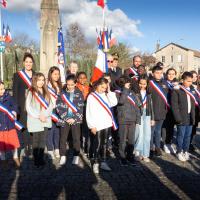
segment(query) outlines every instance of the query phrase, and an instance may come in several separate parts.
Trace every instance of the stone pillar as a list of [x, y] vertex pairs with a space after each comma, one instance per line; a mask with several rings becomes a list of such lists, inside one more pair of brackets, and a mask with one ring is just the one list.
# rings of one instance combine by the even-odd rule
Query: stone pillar
[[48, 73], [48, 71], [51, 66], [57, 66], [57, 60], [58, 60], [57, 56], [58, 48], [57, 49], [58, 43], [58, 31], [60, 24], [59, 13], [59, 9], [58, 0], [42, 0], [41, 4], [41, 8], [40, 29], [41, 38], [40, 43], [40, 71], [45, 74], [45, 77]]

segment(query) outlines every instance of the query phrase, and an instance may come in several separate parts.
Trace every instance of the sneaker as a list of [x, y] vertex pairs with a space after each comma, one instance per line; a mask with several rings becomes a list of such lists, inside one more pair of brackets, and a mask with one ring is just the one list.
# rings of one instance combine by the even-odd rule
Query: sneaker
[[139, 157], [140, 154], [139, 151], [138, 152], [136, 149], [134, 153], [136, 157]]
[[126, 160], [128, 161], [130, 165], [135, 166], [136, 166], [135, 158], [133, 157], [129, 158]]
[[172, 154], [176, 154], [176, 150], [175, 145], [171, 144], [170, 147], [169, 147]]
[[183, 152], [181, 152], [177, 154], [178, 161], [179, 160], [183, 162], [187, 161], [186, 160], [184, 156]]
[[59, 149], [55, 149], [54, 154], [56, 158], [60, 158]]
[[187, 153], [186, 151], [183, 155], [186, 161], [188, 161], [190, 158], [188, 151]]
[[79, 163], [79, 156], [74, 156], [73, 159], [72, 164], [74, 165], [78, 165]]
[[92, 167], [93, 168], [93, 172], [96, 174], [99, 174], [99, 164], [98, 163], [94, 163]]
[[170, 154], [170, 152], [169, 145], [167, 145], [165, 144], [163, 148], [163, 149], [166, 154]]
[[60, 163], [60, 165], [65, 165], [66, 161], [66, 156], [61, 156]]
[[126, 159], [125, 158], [121, 158], [120, 161], [120, 165], [123, 166], [128, 166], [128, 163]]
[[55, 158], [53, 151], [49, 151], [47, 152], [48, 154], [49, 159], [54, 160]]
[[143, 157], [143, 161], [149, 163], [150, 161], [151, 160], [147, 157]]
[[101, 162], [100, 168], [106, 171], [111, 171], [111, 169], [106, 162]]
[[159, 157], [160, 156], [162, 156], [162, 153], [160, 148], [156, 148], [155, 153], [155, 155]]

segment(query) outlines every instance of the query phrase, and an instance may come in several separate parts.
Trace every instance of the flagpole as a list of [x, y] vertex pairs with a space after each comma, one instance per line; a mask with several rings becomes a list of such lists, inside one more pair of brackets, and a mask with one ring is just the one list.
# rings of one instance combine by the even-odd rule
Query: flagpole
[[[3, 69], [3, 52], [0, 52], [0, 56], [1, 66], [0, 65], [1, 69], [1, 80], [2, 82], [4, 78]], [[0, 4], [0, 33], [1, 37], [3, 37], [2, 34], [2, 7]]]

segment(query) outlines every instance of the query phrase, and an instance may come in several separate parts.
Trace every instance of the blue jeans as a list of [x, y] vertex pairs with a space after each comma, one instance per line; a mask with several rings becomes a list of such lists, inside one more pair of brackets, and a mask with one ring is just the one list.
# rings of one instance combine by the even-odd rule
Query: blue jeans
[[164, 120], [158, 120], [160, 121], [155, 121], [155, 125], [151, 128], [151, 139], [150, 148], [153, 149], [153, 145], [154, 143], [156, 148], [160, 148], [161, 136], [161, 131], [162, 125]]
[[146, 116], [146, 112], [145, 111], [141, 117], [141, 125], [139, 125], [139, 130], [138, 139], [136, 140], [135, 149], [137, 151], [139, 151], [140, 155], [145, 157], [149, 157], [150, 148], [151, 132], [151, 118], [150, 116]]
[[52, 123], [52, 128], [48, 130], [47, 141], [47, 149], [48, 151], [52, 151], [56, 149], [59, 149], [60, 132], [60, 128], [56, 126], [56, 125], [53, 121]]
[[190, 125], [178, 125], [177, 128], [177, 153], [180, 153], [181, 151], [186, 152], [189, 150], [190, 141], [192, 130], [192, 126]]

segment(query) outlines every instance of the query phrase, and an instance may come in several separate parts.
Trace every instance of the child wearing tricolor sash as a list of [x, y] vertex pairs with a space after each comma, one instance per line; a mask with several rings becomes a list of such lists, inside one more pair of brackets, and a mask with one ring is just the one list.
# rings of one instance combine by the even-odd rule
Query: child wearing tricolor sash
[[[56, 101], [62, 89], [62, 84], [61, 80], [60, 71], [58, 67], [54, 66], [49, 69], [48, 78], [48, 90], [50, 94], [52, 103], [53, 103], [55, 109], [56, 105]], [[60, 158], [59, 150], [60, 132], [60, 127], [55, 123], [58, 122], [54, 120], [53, 122], [52, 120], [52, 128], [48, 131], [47, 140], [47, 146], [48, 154], [50, 159]], [[55, 110], [54, 112], [56, 113]]]
[[[170, 107], [167, 112], [166, 117], [163, 123], [162, 128], [162, 138], [163, 148], [164, 152], [168, 154], [172, 153], [175, 154], [175, 150], [173, 144], [172, 146], [172, 141], [173, 137], [174, 129], [175, 122], [171, 107]], [[165, 80], [168, 88], [168, 92], [167, 97], [169, 103], [171, 106], [171, 95], [173, 90], [177, 88], [179, 83], [178, 82], [176, 79], [176, 75], [177, 73], [175, 69], [174, 68], [170, 68], [166, 71], [166, 75]]]
[[0, 81], [0, 160], [3, 160], [3, 162], [6, 158], [5, 153], [8, 151], [12, 151], [13, 153], [13, 159], [17, 167], [18, 167], [20, 166], [20, 162], [19, 162], [17, 149], [21, 146], [20, 145], [18, 138], [17, 132], [15, 128], [15, 121], [13, 120], [12, 119], [6, 111], [8, 110], [14, 119], [16, 119], [17, 111], [17, 107], [13, 99], [9, 94], [7, 91], [5, 91], [4, 83]]
[[136, 128], [136, 124], [140, 124], [141, 122], [140, 117], [141, 119], [140, 109], [141, 103], [139, 99], [136, 95], [131, 89], [131, 84], [132, 82], [130, 78], [126, 76], [124, 76], [120, 78], [120, 80], [119, 85], [120, 83], [122, 90], [121, 94], [119, 98], [118, 107], [118, 114], [119, 132], [120, 142], [119, 147], [120, 159], [120, 163], [123, 167], [129, 164], [131, 165], [135, 165], [135, 161], [133, 153], [134, 149], [135, 133]]
[[149, 93], [151, 93], [152, 97], [154, 114], [154, 118], [155, 124], [152, 128], [151, 133], [151, 139], [150, 147], [151, 149], [150, 154], [151, 158], [154, 154], [157, 156], [161, 156], [162, 154], [160, 146], [161, 146], [161, 131], [163, 123], [166, 117], [166, 114], [170, 106], [167, 98], [168, 88], [165, 81], [163, 79], [163, 68], [159, 66], [154, 66], [152, 70], [152, 80], [149, 81]]
[[113, 115], [110, 108], [116, 105], [117, 105], [117, 100], [116, 95], [115, 93], [108, 90], [108, 80], [104, 78], [101, 78], [93, 84], [93, 92], [90, 93], [87, 100], [86, 113], [86, 118], [88, 126], [91, 132], [90, 135], [90, 153], [89, 151], [91, 162], [92, 168], [94, 173], [99, 173], [99, 161], [100, 163], [100, 168], [107, 171], [110, 171], [111, 169], [108, 165], [106, 161], [106, 150], [108, 134], [109, 128], [112, 127], [117, 130], [117, 126]]
[[44, 159], [44, 151], [46, 144], [46, 136], [48, 132], [48, 131], [52, 126], [51, 116], [52, 114], [53, 108], [53, 104], [51, 100], [50, 95], [47, 88], [45, 78], [43, 74], [41, 73], [35, 73], [33, 76], [32, 81], [32, 85], [29, 90], [26, 100], [27, 120], [27, 126], [28, 130], [33, 136], [33, 151], [34, 163], [36, 167], [39, 167], [44, 165], [45, 164]]
[[61, 158], [60, 161], [60, 165], [64, 165], [66, 162], [66, 144], [70, 130], [72, 134], [73, 144], [73, 159], [72, 164], [77, 165], [79, 164], [80, 142], [80, 135], [81, 131], [80, 128], [83, 118], [83, 112], [84, 100], [83, 96], [81, 92], [77, 87], [76, 89], [76, 79], [75, 75], [68, 75], [66, 79], [66, 84], [57, 100], [56, 105], [56, 110], [60, 119], [59, 122], [60, 127], [61, 125], [60, 140], [60, 154]]
[[172, 94], [172, 100], [171, 102], [172, 106], [172, 110], [177, 126], [177, 156], [179, 160], [184, 162], [188, 160], [189, 160], [189, 154], [188, 152], [190, 143], [190, 139], [192, 131], [192, 127], [195, 123], [195, 106], [199, 107], [199, 105], [197, 101], [190, 88], [192, 84], [192, 80], [193, 76], [190, 72], [184, 72], [182, 76], [182, 85], [179, 86], [180, 88], [173, 91]]
[[136, 139], [135, 149], [139, 154], [141, 160], [142, 160], [145, 162], [149, 162], [150, 145], [151, 135], [151, 126], [153, 126], [155, 122], [154, 121], [154, 115], [152, 98], [150, 92], [149, 94], [147, 90], [149, 79], [148, 81], [148, 77], [145, 75], [141, 76], [140, 75], [139, 82], [138, 80], [139, 84], [140, 91], [139, 96], [142, 103], [141, 110], [142, 113], [141, 118], [141, 123], [139, 126], [139, 132], [137, 140]]

